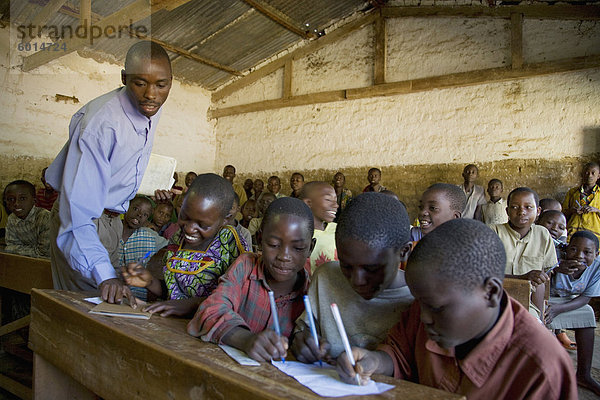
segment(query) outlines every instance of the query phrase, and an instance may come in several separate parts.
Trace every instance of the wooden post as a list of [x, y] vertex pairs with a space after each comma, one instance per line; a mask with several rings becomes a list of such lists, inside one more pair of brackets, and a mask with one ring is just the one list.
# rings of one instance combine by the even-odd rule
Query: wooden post
[[523, 19], [523, 14], [519, 13], [511, 13], [511, 61], [513, 69], [521, 69], [523, 66], [523, 35], [522, 31]]
[[92, 17], [91, 0], [80, 0], [80, 25], [82, 26], [86, 26], [89, 28], [92, 24]]
[[386, 83], [386, 69], [387, 47], [386, 22], [384, 17], [380, 15], [375, 22], [375, 43], [374, 66], [374, 85]]
[[290, 57], [290, 59], [286, 60], [284, 67], [283, 84], [283, 98], [288, 98], [292, 97], [292, 76], [293, 68], [292, 70], [293, 61]]

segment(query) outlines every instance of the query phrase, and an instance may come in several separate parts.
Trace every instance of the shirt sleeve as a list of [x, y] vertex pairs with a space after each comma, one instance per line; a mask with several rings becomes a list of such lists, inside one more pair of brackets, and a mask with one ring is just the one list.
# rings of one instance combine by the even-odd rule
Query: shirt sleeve
[[[582, 295], [589, 297], [600, 297], [600, 264], [594, 262], [595, 271], [591, 276]], [[587, 267], [590, 268], [592, 267]]]
[[50, 222], [50, 212], [44, 209], [39, 209], [36, 222], [37, 236], [37, 245], [36, 252], [40, 257], [49, 258], [50, 254], [49, 226]]
[[[107, 279], [116, 278], [116, 273], [110, 261], [109, 254], [100, 241], [94, 221], [102, 215], [107, 197], [111, 176], [111, 167], [109, 158], [115, 143], [115, 129], [105, 120], [98, 125], [90, 124], [80, 135], [74, 134], [70, 142], [63, 172], [59, 208], [61, 224], [57, 238], [57, 244], [72, 268], [78, 271], [85, 277], [93, 280], [98, 284]], [[71, 123], [70, 132], [78, 132], [83, 129], [81, 119], [77, 120], [74, 118]]]
[[253, 268], [254, 257], [241, 257], [233, 263], [231, 267], [220, 279], [219, 285], [205, 301], [201, 305], [198, 311], [188, 326], [188, 331], [192, 330], [205, 341], [209, 341], [215, 343], [220, 343], [223, 337], [232, 329], [239, 326], [250, 330], [250, 328], [243, 318], [238, 312], [243, 296], [242, 292], [244, 284]]

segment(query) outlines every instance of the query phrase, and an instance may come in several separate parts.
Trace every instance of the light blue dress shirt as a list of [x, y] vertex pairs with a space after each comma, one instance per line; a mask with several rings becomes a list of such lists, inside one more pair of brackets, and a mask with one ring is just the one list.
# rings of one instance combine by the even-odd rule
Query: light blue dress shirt
[[104, 280], [117, 277], [107, 251], [100, 242], [93, 220], [100, 217], [105, 209], [122, 213], [126, 212], [130, 201], [138, 190], [151, 153], [154, 135], [161, 111], [149, 118], [141, 114], [128, 96], [124, 86], [97, 98], [85, 105], [72, 117], [69, 127], [69, 139], [56, 158], [48, 168], [45, 175], [47, 182], [59, 192], [59, 212], [61, 223], [57, 239], [58, 246], [73, 269], [78, 270], [85, 278], [92, 279], [99, 285]]

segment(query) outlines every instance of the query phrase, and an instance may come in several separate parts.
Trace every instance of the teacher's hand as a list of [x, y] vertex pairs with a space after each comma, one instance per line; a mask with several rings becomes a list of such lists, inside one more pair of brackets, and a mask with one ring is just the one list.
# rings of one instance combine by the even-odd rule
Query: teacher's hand
[[155, 194], [154, 196], [156, 200], [157, 203], [170, 201], [174, 198], [174, 194], [172, 191], [166, 190], [155, 190]]
[[134, 310], [137, 307], [135, 298], [131, 292], [128, 286], [124, 285], [120, 280], [116, 278], [112, 278], [104, 281], [100, 284], [99, 289], [103, 300], [109, 303], [121, 303], [122, 298], [124, 297], [128, 299], [131, 306]]

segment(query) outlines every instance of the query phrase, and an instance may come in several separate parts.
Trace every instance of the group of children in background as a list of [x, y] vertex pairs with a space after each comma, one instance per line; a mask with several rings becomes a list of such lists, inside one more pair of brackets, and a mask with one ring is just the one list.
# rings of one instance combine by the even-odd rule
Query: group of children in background
[[[135, 197], [125, 215], [118, 268], [124, 280], [142, 300], [156, 301], [146, 309], [164, 316], [192, 317], [186, 330], [203, 340], [236, 346], [258, 361], [283, 358], [290, 350], [300, 362], [334, 362], [343, 381], [356, 382], [356, 373], [364, 383], [373, 373], [385, 374], [477, 398], [577, 398], [576, 383], [600, 395], [600, 385], [590, 376], [596, 320], [588, 300], [600, 296], [600, 262], [598, 258], [600, 227], [600, 197], [596, 195], [600, 166], [589, 162], [583, 169], [581, 185], [569, 190], [563, 204], [551, 199], [539, 199], [535, 190], [517, 187], [504, 200], [501, 180], [489, 180], [486, 199], [484, 189], [475, 184], [479, 173], [475, 164], [464, 167], [462, 185], [436, 183], [427, 188], [420, 198], [418, 220], [411, 226], [406, 208], [396, 195], [381, 185], [381, 170], [372, 167], [364, 193], [353, 198], [340, 171], [329, 182], [305, 182], [300, 172], [290, 178], [291, 196], [283, 196], [279, 177], [269, 177], [265, 191], [263, 180], [245, 180], [243, 187], [234, 186], [235, 168], [228, 164], [221, 175], [188, 173], [183, 187], [171, 202], [155, 204], [148, 197]], [[47, 257], [47, 210], [37, 207], [35, 187], [26, 181], [14, 181], [5, 188], [3, 200], [10, 214], [6, 229], [6, 251], [35, 256]], [[502, 286], [505, 277], [528, 280], [532, 288], [529, 311], [507, 295]], [[353, 366], [345, 352], [329, 307], [332, 302], [339, 306], [357, 365]], [[318, 331], [318, 347], [310, 331], [303, 301], [304, 294], [309, 296]], [[281, 335], [276, 334], [267, 293], [274, 292]], [[576, 375], [562, 344], [576, 350], [578, 361]], [[575, 330], [575, 345], [560, 331], [565, 329]], [[52, 188], [45, 187], [36, 193], [50, 199]], [[146, 269], [137, 262], [145, 256], [151, 257]], [[544, 297], [547, 285], [551, 290], [547, 306]]]

